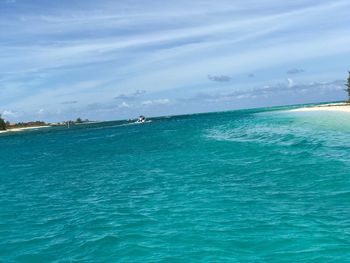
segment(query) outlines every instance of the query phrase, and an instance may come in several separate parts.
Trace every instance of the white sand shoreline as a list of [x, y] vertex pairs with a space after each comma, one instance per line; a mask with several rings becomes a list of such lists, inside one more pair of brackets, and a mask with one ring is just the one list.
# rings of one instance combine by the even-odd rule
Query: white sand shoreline
[[303, 112], [322, 111], [341, 112], [345, 112], [350, 113], [350, 104], [348, 103], [332, 103], [330, 104], [326, 104], [314, 106], [304, 107], [293, 109], [292, 109], [288, 111], [295, 112]]
[[14, 128], [2, 131], [0, 131], [0, 133], [5, 133], [18, 132], [28, 130], [34, 130], [38, 129], [52, 127], [47, 125], [45, 126], [38, 126], [28, 127]]

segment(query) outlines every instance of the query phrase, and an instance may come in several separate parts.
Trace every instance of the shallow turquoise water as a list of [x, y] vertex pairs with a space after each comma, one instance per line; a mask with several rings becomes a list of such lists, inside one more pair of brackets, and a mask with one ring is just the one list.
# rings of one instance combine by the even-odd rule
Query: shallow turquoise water
[[0, 136], [1, 155], [0, 160], [0, 262], [350, 262], [350, 116], [344, 114], [293, 113], [268, 109], [260, 109], [154, 119], [152, 123], [141, 125], [129, 125], [123, 122], [111, 122], [77, 126], [70, 129], [56, 128]]

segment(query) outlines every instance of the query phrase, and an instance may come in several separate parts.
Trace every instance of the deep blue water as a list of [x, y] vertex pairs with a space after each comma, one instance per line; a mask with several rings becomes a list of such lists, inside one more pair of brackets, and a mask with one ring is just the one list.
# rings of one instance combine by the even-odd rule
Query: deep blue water
[[270, 109], [259, 109], [153, 119], [151, 123], [140, 125], [131, 125], [124, 122], [109, 122], [76, 126], [71, 128], [54, 128], [0, 135], [0, 262], [350, 262], [350, 115], [338, 113], [295, 113]]

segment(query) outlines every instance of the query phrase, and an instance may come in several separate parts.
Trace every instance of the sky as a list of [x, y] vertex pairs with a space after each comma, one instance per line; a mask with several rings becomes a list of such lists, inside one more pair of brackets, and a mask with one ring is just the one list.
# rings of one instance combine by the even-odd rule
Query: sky
[[79, 118], [97, 120], [112, 120], [136, 117], [141, 114], [148, 116], [159, 116], [294, 104], [344, 100], [347, 96], [344, 87], [350, 65], [350, 0], [263, 0], [178, 0], [174, 1], [104, 0], [62, 0], [58, 1], [36, 0], [0, 0], [0, 114], [11, 122], [36, 120], [53, 122]]

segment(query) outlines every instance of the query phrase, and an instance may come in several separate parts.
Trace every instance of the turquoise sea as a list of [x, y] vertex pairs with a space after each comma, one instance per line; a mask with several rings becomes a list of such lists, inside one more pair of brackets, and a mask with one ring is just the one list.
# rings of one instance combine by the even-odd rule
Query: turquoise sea
[[350, 115], [343, 113], [287, 112], [285, 108], [266, 108], [204, 114], [156, 118], [150, 123], [135, 125], [122, 121], [77, 125], [69, 129], [62, 127], [0, 135], [0, 262], [350, 262]]

